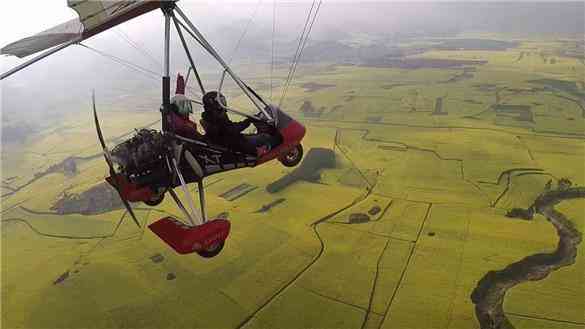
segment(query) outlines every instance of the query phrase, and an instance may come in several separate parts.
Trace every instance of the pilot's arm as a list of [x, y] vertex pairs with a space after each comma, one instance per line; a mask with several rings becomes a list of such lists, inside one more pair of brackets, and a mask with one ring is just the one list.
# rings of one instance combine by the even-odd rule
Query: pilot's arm
[[231, 122], [228, 118], [230, 128], [236, 133], [240, 133], [251, 125], [252, 121], [248, 118], [245, 119], [245, 120], [238, 122]]

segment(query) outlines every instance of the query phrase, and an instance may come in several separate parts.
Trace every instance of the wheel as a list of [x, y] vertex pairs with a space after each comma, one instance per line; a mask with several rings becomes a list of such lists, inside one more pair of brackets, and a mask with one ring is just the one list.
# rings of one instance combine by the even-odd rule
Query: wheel
[[293, 148], [286, 154], [280, 157], [279, 160], [284, 166], [289, 167], [293, 167], [299, 164], [303, 156], [303, 148], [301, 144], [298, 144]]
[[149, 200], [144, 201], [145, 204], [152, 207], [155, 206], [159, 205], [164, 200], [165, 192], [160, 192], [162, 193], [156, 194]]
[[226, 241], [222, 241], [214, 244], [206, 249], [198, 251], [197, 252], [201, 257], [206, 258], [211, 258], [217, 256], [222, 250], [224, 246], [225, 242]]

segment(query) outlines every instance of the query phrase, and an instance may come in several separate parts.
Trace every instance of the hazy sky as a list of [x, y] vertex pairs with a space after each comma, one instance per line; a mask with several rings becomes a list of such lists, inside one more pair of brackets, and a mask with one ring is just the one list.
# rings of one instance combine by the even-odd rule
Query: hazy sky
[[[17, 40], [31, 35], [77, 17], [76, 13], [71, 9], [67, 7], [66, 0], [20, 0], [18, 1], [3, 1], [0, 13], [0, 22], [2, 22], [2, 29], [0, 33], [0, 47]], [[275, 1], [280, 4], [293, 3], [301, 5], [305, 3], [310, 3], [312, 0], [199, 0], [180, 0], [179, 4], [187, 7], [200, 4], [204, 6], [208, 6], [212, 3], [219, 3], [224, 9], [233, 5], [235, 8], [229, 14], [244, 17], [250, 15], [246, 10], [242, 10], [241, 5], [245, 5], [249, 4], [249, 11], [260, 1], [264, 6]], [[325, 0], [323, 3], [330, 7], [339, 4], [379, 3], [400, 2], [406, 1], [376, 0], [361, 1], [351, 0]], [[468, 2], [563, 2], [561, 1], [536, 1], [532, 0], [526, 1], [497, 1], [493, 0], [487, 1], [486, 0], [466, 1]], [[411, 0], [407, 2], [447, 2], [442, 0]], [[30, 10], [33, 6], [35, 10]], [[222, 12], [223, 16], [227, 13]]]
[[[584, 31], [584, 9], [583, 2], [542, 4], [543, 1], [483, 1], [460, 1], [448, 4], [440, 0], [429, 1], [351, 0], [323, 0], [318, 22], [311, 34], [311, 42], [343, 40], [350, 33], [390, 36], [403, 33], [436, 33], [464, 31], [512, 32], [518, 33]], [[233, 57], [247, 61], [246, 56], [270, 55], [270, 47], [273, 3], [277, 3], [276, 39], [281, 41], [280, 47], [276, 46], [277, 56], [286, 56], [286, 46], [295, 45], [310, 7], [312, 0], [182, 0], [178, 3], [209, 40], [227, 60]], [[21, 0], [17, 1], [3, 1], [0, 17], [0, 47], [77, 17], [76, 13], [67, 6], [67, 0]], [[87, 41], [88, 45], [131, 61], [140, 60], [140, 64], [158, 72], [161, 68], [136, 53], [120, 38], [120, 32], [124, 32], [135, 41], [140, 43], [160, 61], [162, 54], [163, 19], [160, 11], [154, 11], [96, 36]], [[65, 76], [63, 70], [86, 73], [81, 67], [94, 65], [97, 55], [81, 47], [71, 47], [33, 66], [9, 80], [14, 83], [28, 79], [37, 80], [41, 77]], [[249, 19], [258, 7], [259, 8], [237, 54], [233, 50]], [[13, 57], [0, 56], [2, 72], [23, 61]], [[183, 57], [172, 59], [172, 64], [186, 65]], [[178, 45], [177, 37], [171, 40]]]

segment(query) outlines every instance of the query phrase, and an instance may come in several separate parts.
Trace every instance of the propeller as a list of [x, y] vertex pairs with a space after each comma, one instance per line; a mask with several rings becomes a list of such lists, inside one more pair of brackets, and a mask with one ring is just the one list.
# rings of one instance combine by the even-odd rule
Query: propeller
[[111, 181], [113, 186], [116, 190], [126, 209], [131, 216], [136, 225], [140, 228], [141, 227], [128, 201], [124, 199], [117, 184], [118, 182], [113, 163], [111, 157], [111, 155], [105, 143], [99, 122], [95, 103], [95, 90], [92, 93], [92, 100], [94, 119], [95, 124], [99, 140], [103, 150], [105, 160], [109, 168], [109, 172], [112, 179]]

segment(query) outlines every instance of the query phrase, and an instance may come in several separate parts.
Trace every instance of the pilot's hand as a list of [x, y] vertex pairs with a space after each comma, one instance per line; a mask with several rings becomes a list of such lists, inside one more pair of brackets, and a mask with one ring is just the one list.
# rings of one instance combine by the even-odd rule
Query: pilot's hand
[[261, 118], [256, 115], [254, 115], [251, 117], [246, 119], [253, 124], [261, 123], [264, 121]]
[[261, 112], [259, 112], [252, 116], [256, 119], [256, 120], [261, 121], [265, 119], [266, 117], [263, 112], [259, 111]]

